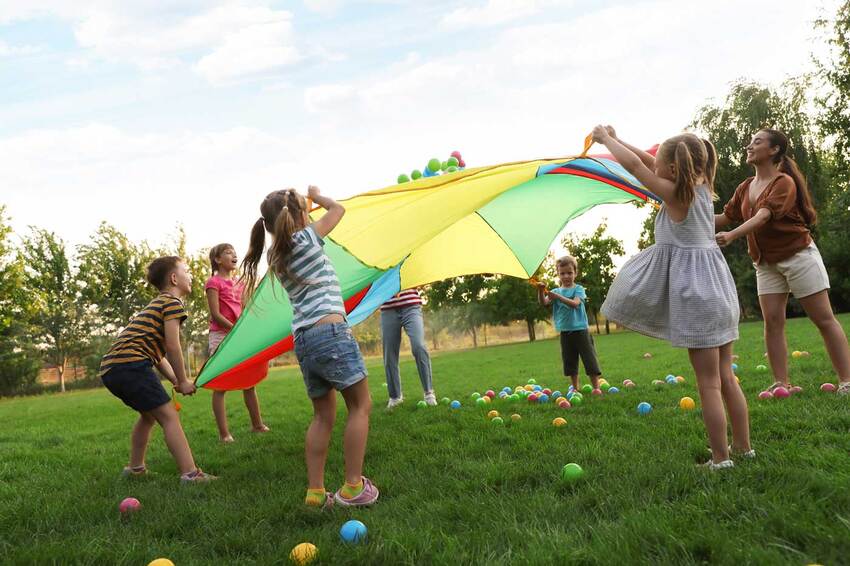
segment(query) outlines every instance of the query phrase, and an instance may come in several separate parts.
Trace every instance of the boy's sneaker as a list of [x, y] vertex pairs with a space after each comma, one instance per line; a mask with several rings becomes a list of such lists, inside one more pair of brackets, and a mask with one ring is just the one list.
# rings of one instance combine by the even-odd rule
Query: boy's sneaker
[[206, 483], [218, 479], [218, 477], [204, 472], [199, 468], [195, 470], [181, 475], [180, 479], [182, 483]]
[[402, 404], [403, 402], [403, 397], [398, 397], [400, 398], [390, 398], [387, 405], [387, 409], [392, 409]]
[[842, 396], [850, 395], [850, 381], [849, 381], [839, 383], [836, 393]]
[[734, 463], [731, 459], [729, 459], [716, 463], [712, 460], [711, 460], [703, 464], [698, 465], [698, 467], [707, 469], [711, 471], [717, 471], [734, 467]]
[[141, 477], [147, 475], [149, 470], [144, 466], [134, 468], [129, 466], [125, 466], [121, 472], [121, 476], [126, 478], [129, 477]]
[[436, 399], [435, 394], [433, 391], [429, 391], [424, 394], [424, 399], [427, 405], [432, 406], [436, 406], [438, 403]]
[[340, 505], [346, 507], [358, 507], [371, 505], [376, 502], [379, 496], [379, 491], [368, 478], [362, 476], [363, 488], [359, 495], [350, 499], [343, 497], [341, 492], [342, 488], [335, 493], [334, 498], [335, 502]]

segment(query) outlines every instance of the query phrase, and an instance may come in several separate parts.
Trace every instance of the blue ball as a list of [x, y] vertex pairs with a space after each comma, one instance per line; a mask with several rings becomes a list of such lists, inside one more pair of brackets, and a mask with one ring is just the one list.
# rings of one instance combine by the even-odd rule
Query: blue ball
[[610, 394], [614, 394], [619, 393], [619, 389], [616, 387], [613, 386], [609, 388], [608, 393]]
[[343, 541], [349, 543], [358, 543], [364, 541], [367, 533], [367, 528], [363, 523], [357, 520], [350, 520], [343, 524], [340, 530], [340, 536]]
[[732, 367], [733, 372], [738, 370], [738, 366], [735, 362], [734, 364], [733, 362]]
[[651, 412], [652, 408], [650, 404], [646, 402], [641, 402], [637, 407], [638, 414], [645, 415]]
[[568, 400], [572, 400], [572, 399], [575, 394], [573, 391], [569, 391], [566, 395], [566, 397]]
[[559, 391], [554, 391], [551, 396], [554, 399], [558, 399], [558, 398], [563, 396], [561, 392]]
[[675, 376], [671, 374], [668, 374], [665, 379], [667, 381], [671, 380], [671, 379], [675, 380]]
[[534, 391], [541, 391], [543, 389], [542, 386], [538, 385], [534, 385], [533, 388]]
[[450, 407], [453, 409], [458, 409], [461, 407], [461, 403], [457, 400], [453, 400], [450, 404]]
[[510, 393], [513, 391], [510, 387], [504, 387], [502, 390], [503, 392]]
[[667, 383], [672, 385], [676, 385], [678, 383], [675, 377], [668, 377], [666, 380]]
[[549, 396], [545, 394], [541, 394], [538, 398], [538, 401], [542, 403], [545, 403], [549, 401]]

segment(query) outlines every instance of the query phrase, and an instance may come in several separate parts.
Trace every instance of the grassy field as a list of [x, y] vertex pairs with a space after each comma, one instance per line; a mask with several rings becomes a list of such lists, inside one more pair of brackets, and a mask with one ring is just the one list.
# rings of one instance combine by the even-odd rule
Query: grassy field
[[[436, 355], [433, 363], [437, 395], [462, 400], [463, 409], [414, 407], [421, 396], [411, 360], [401, 366], [407, 402], [391, 414], [384, 411], [387, 396], [379, 359], [368, 363], [375, 406], [365, 470], [381, 489], [381, 499], [373, 509], [318, 512], [303, 507], [305, 480], [302, 436], [312, 415], [297, 368], [278, 371], [258, 389], [271, 434], [250, 435], [247, 415], [238, 392], [227, 396], [234, 445], [219, 445], [207, 391], [184, 400], [183, 421], [198, 463], [222, 479], [210, 485], [181, 486], [159, 431], [154, 433], [147, 463], [155, 475], [139, 480], [120, 480], [134, 414], [103, 390], [0, 401], [0, 564], [146, 564], [156, 557], [168, 557], [179, 566], [191, 564], [284, 564], [293, 545], [308, 540], [319, 547], [321, 564], [798, 564], [849, 564], [850, 556], [850, 399], [819, 393], [817, 385], [834, 378], [819, 335], [807, 320], [789, 322], [790, 349], [809, 350], [813, 356], [792, 361], [792, 380], [806, 388], [801, 396], [782, 401], [756, 401], [756, 393], [771, 381], [753, 368], [762, 361], [761, 324], [743, 324], [738, 372], [750, 403], [753, 437], [758, 459], [715, 474], [693, 466], [708, 457], [700, 412], [678, 410], [680, 396], [698, 397], [685, 352], [628, 332], [596, 339], [604, 373], [612, 384], [631, 377], [639, 386], [565, 411], [554, 407], [496, 401], [497, 411], [522, 414], [521, 422], [500, 427], [488, 423], [483, 411], [469, 401], [470, 393], [525, 383], [529, 378], [563, 389], [557, 341], [551, 340]], [[336, 488], [342, 478], [341, 433], [344, 415], [342, 407], [327, 468], [327, 488]], [[368, 543], [354, 547], [340, 542], [338, 528], [352, 517], [369, 527]], [[558, 481], [560, 468], [575, 461], [587, 472], [581, 482], [567, 486]], [[127, 521], [120, 518], [117, 504], [127, 495], [139, 498], [144, 508]], [[686, 376], [687, 384], [656, 389], [649, 383], [670, 373]], [[634, 408], [642, 400], [654, 406], [652, 414], [639, 417]], [[559, 429], [549, 424], [555, 416], [565, 416], [569, 424]]]

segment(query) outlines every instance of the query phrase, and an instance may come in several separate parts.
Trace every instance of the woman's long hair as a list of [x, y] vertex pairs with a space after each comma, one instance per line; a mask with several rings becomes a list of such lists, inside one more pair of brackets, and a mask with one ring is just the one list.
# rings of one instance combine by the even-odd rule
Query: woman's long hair
[[796, 187], [796, 198], [797, 206], [806, 224], [813, 225], [817, 223], [817, 215], [806, 180], [794, 159], [788, 155], [789, 139], [783, 132], [773, 129], [765, 128], [760, 130], [768, 135], [770, 147], [779, 147], [778, 151], [771, 161], [778, 166], [779, 170], [792, 178]]

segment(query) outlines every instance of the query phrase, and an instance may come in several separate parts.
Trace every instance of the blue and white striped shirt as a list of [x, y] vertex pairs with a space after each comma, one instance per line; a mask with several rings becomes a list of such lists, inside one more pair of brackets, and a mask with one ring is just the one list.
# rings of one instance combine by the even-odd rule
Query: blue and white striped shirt
[[308, 226], [292, 235], [293, 247], [289, 268], [291, 273], [297, 278], [298, 282], [287, 280], [282, 282], [289, 297], [293, 309], [292, 332], [309, 327], [325, 316], [331, 314], [340, 314], [345, 316], [345, 308], [337, 275], [333, 266], [323, 249], [324, 241], [318, 235], [312, 226]]

